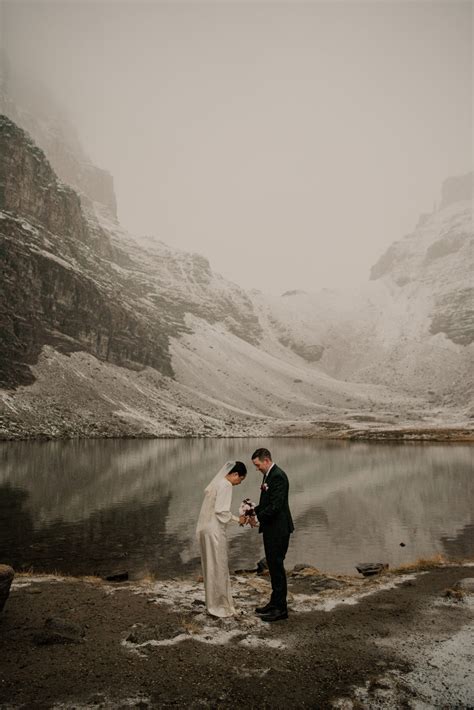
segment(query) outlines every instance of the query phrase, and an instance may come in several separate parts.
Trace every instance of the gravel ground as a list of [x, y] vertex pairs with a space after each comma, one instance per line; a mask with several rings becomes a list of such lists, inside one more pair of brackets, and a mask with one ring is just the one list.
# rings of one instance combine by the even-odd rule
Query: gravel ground
[[384, 574], [370, 579], [322, 575], [312, 568], [300, 569], [289, 576], [290, 619], [267, 625], [254, 615], [253, 607], [268, 596], [269, 579], [250, 574], [234, 575], [233, 588], [239, 615], [233, 619], [216, 620], [205, 614], [202, 583], [194, 578], [114, 584], [94, 579], [17, 576], [0, 621], [0, 708], [117, 708], [134, 707], [227, 708], [239, 706], [266, 708], [414, 708], [473, 708], [474, 689], [470, 674], [473, 657], [473, 596], [468, 590], [449, 596], [444, 595], [462, 579], [474, 577], [473, 565], [446, 565], [431, 569]]

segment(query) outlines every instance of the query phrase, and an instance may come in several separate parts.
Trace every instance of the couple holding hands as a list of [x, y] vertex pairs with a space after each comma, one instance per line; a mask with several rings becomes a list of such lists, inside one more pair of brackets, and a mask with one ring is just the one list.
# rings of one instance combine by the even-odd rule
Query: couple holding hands
[[233, 486], [239, 485], [246, 477], [247, 469], [241, 461], [231, 461], [226, 463], [207, 486], [198, 521], [196, 533], [200, 547], [207, 612], [218, 617], [227, 617], [236, 613], [232, 598], [228, 562], [226, 528], [231, 522], [258, 528], [263, 537], [265, 555], [271, 579], [272, 593], [269, 602], [264, 606], [255, 608], [255, 612], [264, 620], [270, 622], [288, 618], [287, 605], [287, 584], [284, 563], [290, 536], [294, 529], [288, 501], [289, 483], [285, 472], [273, 463], [270, 451], [260, 447], [252, 454], [252, 462], [257, 470], [263, 474], [259, 504], [254, 507], [249, 498], [243, 501], [238, 516], [232, 515], [231, 508]]

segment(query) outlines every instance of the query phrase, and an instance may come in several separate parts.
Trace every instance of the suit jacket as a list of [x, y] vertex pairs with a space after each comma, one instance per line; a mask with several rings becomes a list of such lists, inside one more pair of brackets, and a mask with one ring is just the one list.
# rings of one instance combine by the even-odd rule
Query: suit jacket
[[268, 488], [261, 490], [259, 504], [254, 508], [260, 524], [259, 529], [260, 533], [264, 532], [274, 534], [278, 536], [293, 533], [294, 527], [288, 503], [289, 483], [286, 473], [275, 464], [263, 480]]

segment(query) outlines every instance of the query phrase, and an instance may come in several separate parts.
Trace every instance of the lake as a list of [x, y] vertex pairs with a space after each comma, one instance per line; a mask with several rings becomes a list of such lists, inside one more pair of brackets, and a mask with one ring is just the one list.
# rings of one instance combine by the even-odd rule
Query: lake
[[[125, 570], [133, 577], [152, 572], [159, 579], [199, 571], [199, 561], [194, 532], [205, 485], [227, 459], [243, 459], [249, 470], [245, 482], [233, 489], [234, 513], [245, 496], [258, 500], [261, 477], [248, 458], [258, 446], [267, 446], [290, 479], [290, 503], [296, 528], [285, 564], [309, 563], [326, 572], [354, 573], [357, 562], [385, 562], [396, 566], [440, 553], [449, 558], [474, 558], [473, 449], [470, 445], [353, 443], [281, 438], [265, 439], [84, 440], [53, 442], [5, 442], [0, 445], [0, 562], [11, 564], [15, 569], [103, 575]], [[229, 530], [230, 569], [253, 568], [263, 555], [261, 538], [256, 531], [234, 525]]]

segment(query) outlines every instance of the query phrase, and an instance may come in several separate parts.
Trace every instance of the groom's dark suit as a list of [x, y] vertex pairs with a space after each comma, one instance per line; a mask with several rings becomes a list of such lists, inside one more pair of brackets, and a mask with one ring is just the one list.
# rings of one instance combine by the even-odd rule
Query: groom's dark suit
[[258, 532], [263, 533], [263, 539], [266, 558], [271, 578], [272, 592], [270, 603], [279, 610], [285, 611], [287, 607], [287, 583], [284, 562], [289, 543], [290, 534], [294, 531], [294, 527], [289, 507], [288, 499], [289, 485], [286, 473], [276, 465], [273, 465], [270, 471], [264, 476], [259, 504], [254, 508], [260, 524]]

